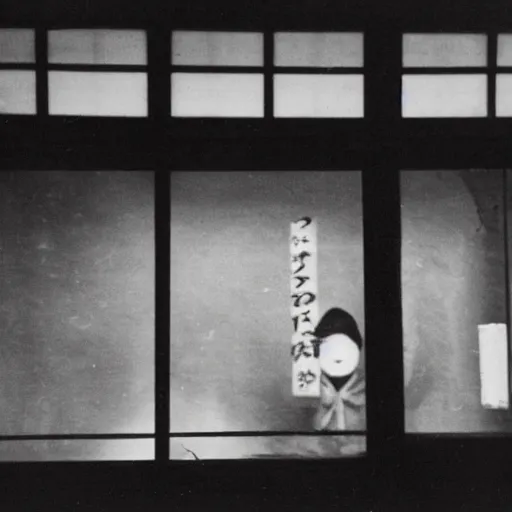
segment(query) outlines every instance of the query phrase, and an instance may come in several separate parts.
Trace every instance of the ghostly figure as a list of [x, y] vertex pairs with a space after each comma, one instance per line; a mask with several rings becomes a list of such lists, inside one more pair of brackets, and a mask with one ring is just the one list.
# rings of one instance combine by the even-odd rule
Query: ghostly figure
[[314, 420], [314, 429], [319, 430], [339, 431], [348, 430], [365, 430], [365, 388], [362, 358], [362, 338], [354, 318], [347, 312], [339, 308], [331, 308], [321, 319], [315, 330], [315, 335], [317, 339], [317, 353], [319, 357], [321, 372], [321, 391], [320, 402]]

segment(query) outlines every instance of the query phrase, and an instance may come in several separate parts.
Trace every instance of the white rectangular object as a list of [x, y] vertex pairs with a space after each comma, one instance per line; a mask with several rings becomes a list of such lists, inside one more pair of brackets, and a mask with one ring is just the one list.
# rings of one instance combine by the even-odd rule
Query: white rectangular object
[[318, 322], [318, 295], [316, 223], [309, 217], [303, 217], [291, 223], [290, 242], [291, 272], [291, 312], [293, 324], [292, 347], [292, 392], [295, 397], [320, 397], [320, 372], [319, 359], [315, 355], [312, 341], [314, 337], [313, 332]]
[[479, 342], [480, 367], [481, 387], [481, 403], [485, 408], [494, 409], [509, 409], [508, 358], [508, 351], [507, 328], [506, 324], [488, 324], [478, 326]]
[[171, 73], [171, 113], [173, 117], [247, 117], [254, 118], [263, 117], [264, 103], [263, 74], [252, 73], [248, 74], [210, 73]]
[[135, 117], [147, 117], [147, 73], [115, 72], [73, 72], [49, 71], [49, 115], [106, 116]]
[[431, 75], [402, 75], [402, 114], [404, 118], [455, 117], [487, 117], [487, 77], [483, 74], [459, 74], [449, 75], [445, 74], [439, 75], [429, 74]]
[[363, 75], [316, 75], [282, 74], [276, 73], [274, 77], [274, 117], [285, 118], [303, 117], [308, 118], [362, 118], [364, 114], [364, 80]]

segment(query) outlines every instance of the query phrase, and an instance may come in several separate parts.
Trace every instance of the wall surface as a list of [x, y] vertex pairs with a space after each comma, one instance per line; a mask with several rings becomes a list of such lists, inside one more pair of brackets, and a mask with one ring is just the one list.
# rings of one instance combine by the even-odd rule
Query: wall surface
[[[2, 337], [0, 348], [0, 371], [3, 379], [0, 388], [0, 434], [137, 433], [154, 432], [154, 237], [153, 174], [141, 172], [4, 172], [0, 173], [0, 330]], [[0, 443], [0, 458], [23, 458], [128, 457], [151, 455], [152, 449], [148, 442], [108, 442], [88, 441], [42, 442]]]

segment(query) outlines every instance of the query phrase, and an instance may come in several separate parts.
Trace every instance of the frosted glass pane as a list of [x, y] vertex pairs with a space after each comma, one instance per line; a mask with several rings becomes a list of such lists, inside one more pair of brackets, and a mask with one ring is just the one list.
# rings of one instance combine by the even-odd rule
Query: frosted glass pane
[[318, 459], [350, 457], [356, 457], [364, 455], [366, 451], [366, 436], [289, 436], [255, 437], [220, 437], [210, 438], [212, 437], [171, 438], [170, 447], [170, 460], [259, 459], [307, 459], [314, 458]]
[[[503, 391], [507, 400], [508, 393], [494, 384], [506, 387], [507, 376], [506, 363], [488, 360], [503, 357], [491, 349], [506, 346], [503, 326], [507, 321], [507, 263], [505, 243], [511, 244], [510, 233], [504, 230], [504, 217], [512, 215], [512, 205], [505, 200], [503, 171], [490, 169], [453, 170], [433, 169], [401, 172], [401, 267], [404, 379], [405, 432], [442, 433], [512, 432], [510, 410], [488, 409], [499, 406], [499, 396]], [[482, 338], [482, 330], [494, 331], [498, 336]], [[488, 361], [492, 369], [496, 381], [487, 375]], [[486, 398], [492, 398], [490, 405]]]
[[263, 36], [259, 33], [202, 32], [194, 31], [175, 31], [172, 36], [172, 63], [176, 65], [206, 65], [245, 66], [263, 66]]
[[[171, 315], [170, 320], [170, 427], [172, 433], [193, 432], [257, 431], [331, 431], [344, 429], [361, 432], [366, 428], [364, 340], [358, 366], [348, 380], [323, 380], [322, 397], [295, 397], [292, 386], [295, 362], [305, 362], [307, 351], [296, 345], [292, 356], [292, 338], [305, 327], [325, 325], [322, 319], [333, 308], [341, 308], [352, 317], [353, 323], [364, 337], [364, 293], [362, 192], [361, 171], [266, 171], [202, 172], [173, 171], [171, 175], [170, 290]], [[311, 290], [310, 281], [316, 278], [320, 295], [317, 318], [306, 308], [295, 323], [297, 308], [292, 307], [292, 269], [305, 280], [299, 288]], [[294, 241], [290, 224], [307, 213], [317, 226], [317, 243], [304, 233]], [[316, 271], [310, 266], [311, 258], [302, 255], [306, 267], [297, 272], [301, 257], [294, 265], [291, 247], [313, 253], [316, 246], [317, 260]], [[256, 446], [235, 444], [230, 450], [242, 450], [249, 455], [271, 450], [260, 437]], [[197, 453], [202, 458], [222, 451], [217, 438], [210, 438]], [[272, 445], [271, 454], [294, 452], [294, 447]], [[339, 406], [336, 412], [323, 406], [334, 398]], [[186, 445], [189, 439], [175, 438], [175, 442]], [[316, 332], [320, 337], [328, 334], [323, 327]], [[322, 365], [326, 378], [330, 369]]]
[[263, 117], [263, 76], [259, 74], [253, 74], [173, 73], [171, 77], [171, 92], [172, 116], [181, 117]]
[[405, 75], [402, 79], [402, 111], [403, 117], [485, 117], [487, 113], [487, 78], [483, 75]]
[[498, 35], [497, 58], [497, 64], [500, 66], [512, 66], [512, 34], [502, 34]]
[[352, 67], [359, 67], [363, 65], [363, 34], [359, 33], [275, 33], [275, 66], [284, 66], [323, 67]]
[[140, 171], [3, 171], [0, 175], [0, 216], [2, 220], [0, 272], [0, 373], [2, 380], [0, 391], [0, 434], [11, 435], [147, 433], [154, 433], [154, 271], [154, 194], [153, 173]]
[[497, 74], [496, 91], [496, 115], [499, 116], [508, 117], [512, 116], [512, 75], [504, 74]]
[[35, 72], [22, 70], [0, 70], [0, 113], [7, 114], [36, 114], [36, 81]]
[[143, 73], [58, 72], [53, 70], [49, 74], [49, 112], [53, 115], [125, 116], [130, 117], [142, 117], [147, 116], [147, 74]]
[[363, 94], [363, 75], [274, 75], [275, 106], [274, 111], [275, 117], [323, 117], [331, 118], [350, 117], [364, 117]]
[[146, 64], [146, 35], [144, 31], [119, 30], [76, 30], [63, 30], [49, 31], [48, 38], [48, 57], [50, 63], [99, 64], [111, 64], [142, 65]]
[[20, 63], [35, 62], [35, 41], [34, 30], [28, 29], [0, 29], [0, 62], [18, 62]]
[[486, 51], [487, 39], [486, 35], [470, 34], [405, 34], [403, 38], [403, 65], [407, 67], [454, 67], [477, 66], [485, 66], [487, 61]]
[[8, 441], [0, 442], [0, 461], [5, 462], [85, 461], [109, 460], [113, 461], [128, 460], [154, 460], [154, 441], [150, 439], [134, 439], [124, 440], [80, 440], [36, 441]]

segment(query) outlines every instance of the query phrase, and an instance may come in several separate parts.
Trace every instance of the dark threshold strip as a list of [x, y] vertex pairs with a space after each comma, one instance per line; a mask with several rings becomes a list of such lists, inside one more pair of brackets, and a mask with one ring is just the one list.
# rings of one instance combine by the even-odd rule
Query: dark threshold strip
[[172, 438], [210, 437], [254, 437], [303, 436], [366, 436], [368, 432], [364, 431], [345, 430], [343, 431], [247, 431], [205, 432], [190, 432], [170, 433], [168, 437]]
[[322, 75], [329, 74], [364, 74], [364, 68], [360, 67], [334, 67], [330, 68], [326, 67], [284, 67], [266, 66], [262, 67], [234, 66], [193, 66], [178, 65], [170, 67], [172, 73], [187, 73], [191, 74], [198, 73], [222, 73], [226, 74], [255, 73], [286, 74], [318, 74]]
[[364, 74], [364, 67], [298, 67], [280, 66], [278, 67], [274, 67], [273, 70], [275, 74], [302, 74], [325, 75], [332, 75], [357, 74], [359, 75]]
[[148, 66], [146, 65], [127, 65], [105, 64], [66, 64], [48, 63], [48, 71], [57, 71], [80, 72], [117, 72], [121, 73], [132, 72], [147, 72]]
[[9, 442], [16, 441], [26, 441], [61, 440], [109, 440], [132, 439], [151, 439], [155, 438], [155, 434], [50, 434], [46, 435], [4, 435], [0, 436], [0, 442], [9, 441]]
[[489, 71], [489, 67], [403, 67], [402, 71], [403, 75], [448, 75], [471, 74], [486, 75]]
[[192, 74], [197, 73], [216, 73], [233, 74], [248, 73], [263, 74], [263, 67], [247, 66], [196, 66], [174, 65], [169, 68], [171, 73], [188, 73]]
[[466, 440], [470, 441], [474, 439], [485, 440], [492, 440], [494, 438], [512, 438], [512, 432], [505, 432], [489, 431], [487, 432], [458, 432], [449, 433], [445, 432], [439, 433], [432, 432], [410, 433], [405, 432], [405, 440], [408, 441], [436, 440], [449, 439], [460, 441], [464, 441]]

